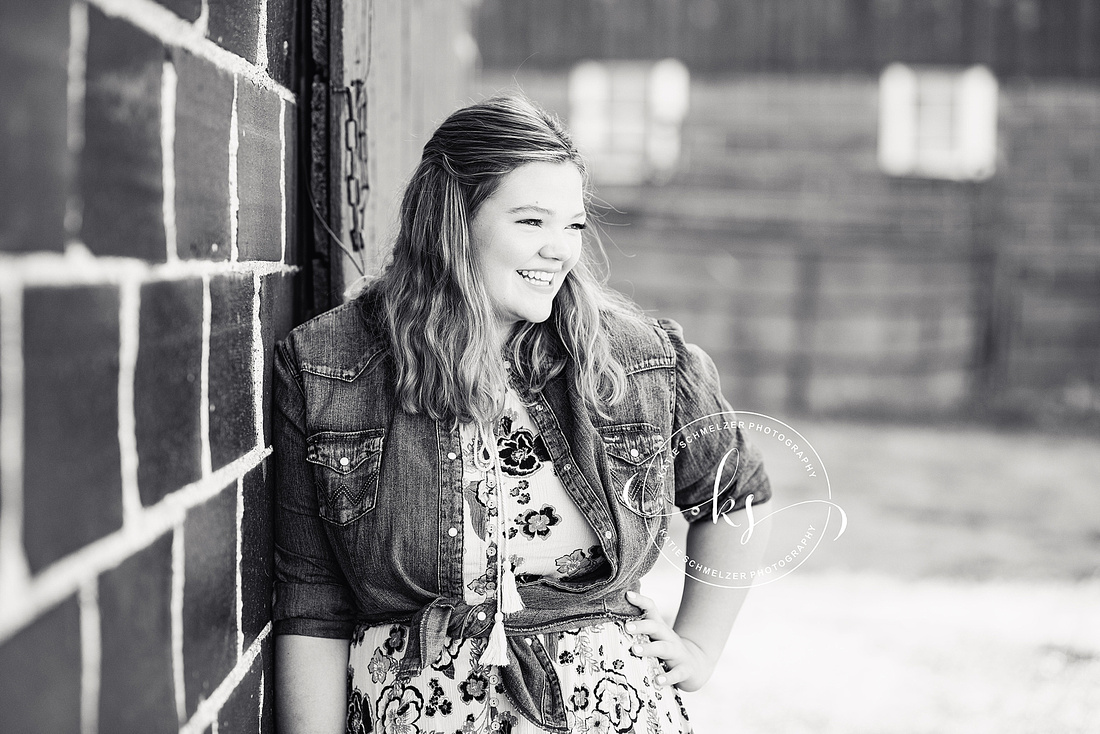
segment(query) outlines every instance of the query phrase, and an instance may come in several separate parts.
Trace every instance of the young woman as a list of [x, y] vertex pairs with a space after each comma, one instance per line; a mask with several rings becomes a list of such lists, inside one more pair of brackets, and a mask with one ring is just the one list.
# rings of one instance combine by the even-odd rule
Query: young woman
[[688, 579], [676, 623], [670, 627], [639, 592], [639, 580], [656, 562], [670, 513], [683, 512], [690, 522], [686, 553], [712, 569], [753, 564], [754, 549], [720, 517], [771, 495], [759, 458], [735, 427], [709, 357], [684, 341], [678, 324], [648, 318], [594, 276], [585, 165], [559, 121], [520, 97], [499, 97], [455, 112], [434, 133], [404, 195], [399, 233], [388, 269], [355, 299], [297, 328], [277, 347], [274, 420], [277, 491], [275, 618], [278, 716], [282, 732], [690, 732], [677, 690], [698, 690], [713, 671], [745, 592]]

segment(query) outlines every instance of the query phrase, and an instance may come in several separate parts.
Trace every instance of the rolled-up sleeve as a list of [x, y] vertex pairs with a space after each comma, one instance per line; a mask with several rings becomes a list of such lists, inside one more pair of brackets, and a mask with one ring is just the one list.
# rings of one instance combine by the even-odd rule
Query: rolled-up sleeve
[[744, 509], [750, 495], [755, 506], [771, 498], [770, 483], [764, 470], [761, 452], [746, 440], [735, 413], [722, 394], [718, 372], [712, 360], [701, 348], [684, 341], [682, 329], [675, 321], [664, 319], [658, 321], [671, 341], [676, 357], [676, 382], [671, 451], [674, 457], [675, 503], [689, 522], [713, 518], [713, 510], [723, 513]]
[[275, 470], [275, 570], [274, 633], [333, 638], [352, 637], [357, 614], [353, 594], [336, 560], [318, 512], [316, 491], [306, 459], [305, 422], [305, 397], [293, 348], [286, 342], [279, 342], [275, 348], [273, 398], [272, 433]]

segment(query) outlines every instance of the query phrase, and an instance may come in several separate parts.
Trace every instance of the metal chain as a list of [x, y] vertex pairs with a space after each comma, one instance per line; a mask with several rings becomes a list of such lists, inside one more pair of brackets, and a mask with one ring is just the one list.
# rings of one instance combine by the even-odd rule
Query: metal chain
[[367, 98], [364, 80], [353, 80], [350, 87], [346, 87], [341, 91], [345, 98], [347, 114], [344, 124], [344, 166], [346, 202], [351, 212], [350, 232], [353, 252], [360, 252], [366, 249], [362, 232], [366, 219], [366, 207], [369, 191], [369, 183], [367, 173]]

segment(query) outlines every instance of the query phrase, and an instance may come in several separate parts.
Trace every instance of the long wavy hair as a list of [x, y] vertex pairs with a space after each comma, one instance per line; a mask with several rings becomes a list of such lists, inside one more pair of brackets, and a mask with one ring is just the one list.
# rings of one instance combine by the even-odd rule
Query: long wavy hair
[[575, 388], [588, 407], [601, 413], [624, 396], [625, 374], [611, 351], [603, 323], [611, 317], [642, 319], [637, 307], [606, 285], [603, 250], [593, 227], [588, 227], [580, 260], [568, 274], [554, 300], [550, 318], [543, 323], [522, 322], [513, 329], [501, 353], [493, 308], [472, 251], [470, 224], [480, 205], [498, 188], [504, 175], [532, 161], [575, 164], [583, 176], [585, 207], [593, 217], [586, 165], [560, 121], [521, 95], [497, 96], [454, 112], [438, 128], [423, 149], [422, 157], [405, 190], [400, 211], [400, 227], [387, 269], [359, 297], [378, 299], [395, 360], [397, 401], [406, 412], [425, 412], [437, 420], [492, 421], [501, 413], [508, 377], [501, 357], [507, 357], [521, 383], [536, 391], [569, 366]]

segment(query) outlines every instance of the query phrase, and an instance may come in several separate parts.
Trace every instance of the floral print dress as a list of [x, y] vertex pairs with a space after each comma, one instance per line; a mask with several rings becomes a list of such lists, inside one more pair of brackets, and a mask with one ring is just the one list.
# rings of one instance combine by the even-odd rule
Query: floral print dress
[[[496, 667], [479, 663], [485, 639], [450, 639], [439, 657], [412, 678], [398, 678], [396, 670], [405, 653], [409, 629], [403, 624], [392, 624], [359, 629], [351, 644], [347, 728], [348, 733], [419, 734], [531, 734], [544, 731], [526, 718], [508, 701]], [[608, 620], [596, 625], [542, 635], [553, 655], [571, 734], [661, 734], [692, 731], [676, 688], [656, 686], [655, 677], [664, 671], [658, 659], [635, 655], [630, 647], [649, 638], [627, 632], [621, 622]], [[558, 480], [547, 450], [518, 396], [509, 390], [503, 415], [496, 426], [497, 448], [503, 478], [501, 515], [505, 530], [505, 551], [518, 579], [550, 576], [558, 579], [584, 574], [605, 562], [597, 536]], [[477, 430], [472, 424], [461, 426], [464, 473], [464, 600], [475, 605], [495, 597], [497, 536], [487, 531], [487, 522], [496, 512], [485, 472], [476, 465]]]

